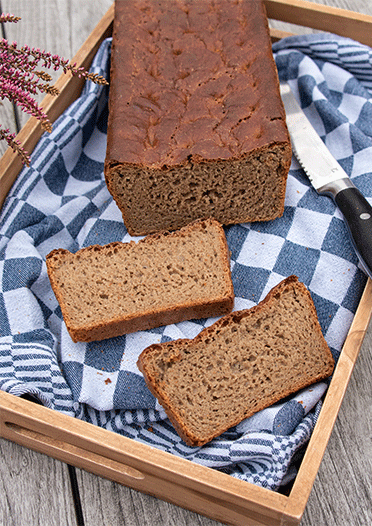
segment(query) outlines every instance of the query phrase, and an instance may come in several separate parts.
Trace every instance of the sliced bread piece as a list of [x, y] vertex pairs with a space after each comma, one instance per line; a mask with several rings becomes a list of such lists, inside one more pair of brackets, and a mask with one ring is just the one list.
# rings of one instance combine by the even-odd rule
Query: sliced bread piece
[[173, 233], [165, 232], [148, 236], [137, 243], [133, 241], [126, 243], [115, 242], [104, 246], [94, 245], [80, 250], [74, 254], [64, 249], [53, 250], [47, 257], [46, 262], [51, 285], [61, 308], [64, 320], [73, 341], [87, 341], [100, 340], [124, 334], [179, 322], [190, 319], [218, 316], [232, 311], [234, 298], [227, 243], [223, 228], [216, 220], [209, 219], [195, 222]]
[[263, 301], [253, 308], [231, 313], [204, 330], [193, 339], [183, 339], [150, 346], [141, 353], [137, 363], [151, 392], [157, 397], [180, 436], [187, 444], [195, 446], [203, 445], [252, 414], [303, 388], [330, 376], [334, 367], [334, 360], [322, 334], [314, 304], [306, 287], [294, 276], [290, 276], [272, 289]]

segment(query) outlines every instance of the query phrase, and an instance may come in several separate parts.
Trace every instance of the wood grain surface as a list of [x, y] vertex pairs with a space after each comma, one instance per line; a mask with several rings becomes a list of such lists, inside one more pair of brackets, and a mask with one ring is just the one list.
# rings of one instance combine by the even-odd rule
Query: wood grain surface
[[[75, 492], [71, 480], [71, 469], [65, 464], [0, 438], [0, 526], [52, 526], [56, 525], [147, 526], [211, 526], [220, 524], [212, 520], [80, 470], [73, 470], [76, 481]], [[368, 526], [372, 524], [372, 400], [371, 389], [372, 367], [372, 327], [367, 332], [351, 380], [300, 526]], [[38, 47], [69, 58], [73, 56], [111, 5], [111, 0], [17, 0], [1, 0], [1, 10], [21, 16], [22, 20], [17, 24], [5, 25], [6, 37], [19, 43]], [[372, 0], [317, 0], [317, 3], [351, 10], [372, 16]], [[0, 122], [15, 131], [16, 123], [12, 106], [5, 102], [0, 108]], [[272, 27], [298, 33], [307, 33], [308, 29], [279, 22], [272, 22]], [[79, 493], [81, 509], [75, 505], [76, 489]], [[20, 114], [19, 121], [21, 126], [26, 122], [27, 116]], [[0, 154], [4, 153], [4, 144], [0, 143]]]

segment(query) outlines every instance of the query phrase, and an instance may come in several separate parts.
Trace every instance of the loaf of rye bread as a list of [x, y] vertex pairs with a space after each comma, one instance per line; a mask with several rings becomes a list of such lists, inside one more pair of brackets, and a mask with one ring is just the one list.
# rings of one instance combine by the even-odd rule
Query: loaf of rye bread
[[294, 276], [290, 276], [272, 289], [262, 302], [250, 309], [231, 313], [204, 330], [192, 340], [183, 339], [150, 346], [142, 352], [138, 360], [138, 365], [151, 392], [157, 397], [180, 436], [187, 444], [195, 446], [203, 445], [252, 414], [307, 386], [330, 376], [334, 367], [334, 360], [322, 334], [314, 304], [306, 287]]
[[105, 175], [107, 186], [122, 213], [124, 222], [131, 235], [144, 235], [156, 231], [177, 229], [198, 218], [214, 217], [223, 224], [271, 220], [283, 214], [286, 182], [291, 159], [291, 149], [272, 51], [265, 8], [262, 0], [175, 0], [116, 0], [112, 49]]
[[139, 241], [126, 243], [115, 242], [102, 246], [96, 245], [81, 249], [74, 254], [64, 249], [53, 250], [46, 258], [47, 270], [54, 293], [60, 305], [64, 321], [73, 341], [94, 341], [191, 319], [218, 316], [232, 311], [234, 300], [234, 294], [230, 270], [229, 253], [223, 228], [215, 219], [197, 221], [175, 232], [165, 232], [151, 235]]

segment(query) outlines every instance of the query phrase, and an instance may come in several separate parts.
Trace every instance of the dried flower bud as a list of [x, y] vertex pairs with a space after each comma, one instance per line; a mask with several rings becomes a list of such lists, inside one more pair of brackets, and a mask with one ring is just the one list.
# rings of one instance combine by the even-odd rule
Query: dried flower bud
[[8, 13], [9, 14], [5, 14], [3, 12], [0, 16], [0, 23], [8, 22], [12, 22], [17, 23], [20, 19], [21, 21], [21, 17], [18, 17]]

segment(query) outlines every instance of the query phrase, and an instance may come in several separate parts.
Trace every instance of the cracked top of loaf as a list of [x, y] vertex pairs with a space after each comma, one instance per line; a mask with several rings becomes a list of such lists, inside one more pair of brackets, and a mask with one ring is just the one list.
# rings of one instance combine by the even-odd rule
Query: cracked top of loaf
[[122, 163], [138, 164], [155, 168], [179, 165], [189, 160], [229, 160], [242, 158], [246, 153], [271, 143], [289, 142], [284, 111], [279, 93], [277, 74], [272, 54], [265, 9], [261, 0], [130, 0], [116, 0], [111, 69], [109, 118], [108, 123], [108, 146], [106, 160], [109, 164]]

